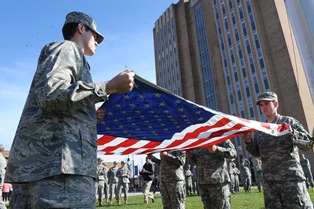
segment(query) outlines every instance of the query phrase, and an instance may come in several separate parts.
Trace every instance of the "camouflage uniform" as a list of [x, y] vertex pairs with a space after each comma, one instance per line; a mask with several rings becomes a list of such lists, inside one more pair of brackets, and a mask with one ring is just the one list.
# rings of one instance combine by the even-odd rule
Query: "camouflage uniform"
[[239, 188], [240, 184], [239, 180], [240, 170], [237, 168], [235, 163], [234, 162], [233, 167], [234, 183], [234, 192], [239, 192]]
[[231, 160], [227, 160], [228, 166], [228, 171], [230, 179], [230, 192], [232, 193], [236, 192], [234, 190], [235, 185], [235, 181], [233, 173], [233, 168], [232, 166], [234, 162]]
[[107, 175], [106, 171], [105, 173], [105, 168], [103, 164], [102, 165], [101, 163], [97, 165], [97, 178], [95, 182], [96, 194], [98, 197], [99, 205], [102, 206], [103, 204], [102, 200], [103, 200], [104, 187], [104, 183], [105, 175]]
[[308, 189], [309, 187], [310, 185], [313, 188], [314, 185], [313, 178], [311, 170], [311, 166], [309, 160], [306, 158], [302, 159], [301, 158], [300, 163], [301, 164], [306, 180], [306, 185]]
[[231, 195], [229, 187], [230, 179], [228, 172], [227, 165], [227, 159], [231, 159], [236, 157], [236, 150], [233, 144], [230, 140], [228, 140], [216, 145], [217, 149], [215, 153], [210, 153], [207, 148], [204, 148], [191, 151], [188, 155], [197, 165], [198, 173], [199, 177], [198, 180], [201, 198], [204, 205], [204, 209], [216, 208], [227, 209], [231, 208], [230, 201]]
[[192, 181], [192, 177], [193, 175], [190, 169], [190, 165], [187, 165], [187, 169], [185, 171], [185, 177], [186, 185], [187, 195], [191, 195], [192, 193], [192, 187], [193, 189]]
[[[90, 67], [80, 46], [72, 41], [63, 41], [46, 44], [40, 54], [37, 67], [15, 136], [10, 153], [6, 175], [6, 181], [13, 183], [26, 183], [32, 191], [42, 192], [41, 195], [34, 193], [30, 193], [32, 206], [34, 208], [56, 207], [56, 205], [62, 207], [61, 202], [66, 206], [82, 204], [85, 208], [95, 208], [95, 195], [94, 180], [96, 176], [96, 156], [97, 144], [95, 103], [106, 101], [109, 97], [106, 93], [106, 82], [94, 83], [90, 73]], [[82, 22], [99, 36], [92, 18], [82, 13], [74, 12], [67, 15], [65, 24], [73, 22]], [[66, 190], [62, 193], [56, 188], [53, 188], [55, 179], [61, 191], [67, 186], [78, 190], [71, 193]], [[71, 175], [75, 181], [76, 187], [72, 187]], [[67, 181], [62, 186], [62, 180], [65, 176]], [[37, 188], [40, 184], [44, 189]], [[89, 186], [85, 191], [85, 186]], [[56, 193], [52, 192], [56, 189]]]
[[163, 206], [164, 209], [184, 209], [185, 207], [186, 196], [185, 181], [184, 172], [183, 167], [186, 161], [186, 151], [169, 151], [167, 155], [163, 156], [159, 159], [153, 156], [151, 160], [160, 166], [160, 190], [162, 198]]
[[[2, 194], [2, 187], [4, 182], [4, 178], [6, 166], [7, 162], [6, 164], [6, 159], [3, 157], [2, 152], [2, 151], [0, 150], [0, 208], [2, 209], [6, 209], [6, 207], [3, 201]], [[0, 149], [1, 149], [3, 149], [4, 149], [2, 144], [1, 146], [0, 144]]]
[[104, 178], [104, 194], [106, 202], [108, 202], [109, 194], [109, 187], [108, 174], [108, 170], [110, 169], [108, 169], [106, 164], [104, 164], [104, 176], [103, 174]]
[[305, 179], [300, 162], [298, 150], [299, 150], [298, 146], [303, 149], [307, 149], [299, 145], [298, 141], [302, 140], [309, 141], [310, 135], [297, 120], [291, 117], [286, 116], [282, 116], [278, 114], [272, 123], [280, 124], [285, 122], [291, 126], [294, 133], [278, 137], [273, 136], [260, 132], [256, 132], [250, 143], [246, 143], [247, 150], [255, 157], [260, 157], [263, 164], [262, 169], [263, 185], [264, 189], [265, 207], [268, 209], [296, 209], [300, 208], [312, 209], [313, 207], [310, 197], [306, 189]]
[[118, 167], [117, 168], [115, 163], [114, 161], [115, 166], [111, 167], [108, 172], [109, 191], [109, 196], [110, 204], [112, 204], [113, 196], [114, 194], [117, 201], [118, 201], [117, 187], [118, 181], [117, 173]]
[[192, 177], [193, 191], [194, 196], [195, 194], [199, 195], [198, 179], [198, 174], [197, 167], [194, 165], [192, 169], [192, 175], [193, 173]]
[[121, 162], [121, 163], [123, 166], [124, 167], [120, 167], [117, 171], [118, 183], [118, 189], [117, 187], [118, 193], [118, 203], [120, 203], [121, 195], [123, 191], [125, 203], [126, 205], [128, 198], [129, 185], [130, 181], [129, 182], [130, 171], [126, 165], [126, 164]]
[[242, 162], [243, 174], [243, 181], [244, 185], [243, 185], [245, 192], [250, 192], [251, 190], [252, 181], [251, 179], [250, 162], [245, 157]]
[[257, 162], [257, 165], [255, 165], [255, 179], [257, 187], [259, 191], [260, 192], [261, 192], [262, 186], [262, 167], [261, 162], [259, 159]]

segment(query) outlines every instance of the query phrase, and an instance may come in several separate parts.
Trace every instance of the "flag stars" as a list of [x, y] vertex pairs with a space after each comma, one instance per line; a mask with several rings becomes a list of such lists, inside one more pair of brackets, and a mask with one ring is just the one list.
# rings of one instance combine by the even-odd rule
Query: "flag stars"
[[131, 102], [130, 107], [134, 108], [135, 106], [136, 105], [132, 103]]
[[179, 108], [178, 110], [179, 112], [183, 112], [184, 110], [184, 108]]
[[129, 116], [128, 115], [127, 120], [132, 120], [132, 118], [133, 117]]
[[114, 105], [118, 108], [121, 108], [121, 105], [119, 104]]
[[197, 119], [200, 121], [203, 121], [204, 118], [201, 117]]
[[148, 108], [151, 106], [149, 104], [145, 104], [145, 107]]
[[155, 93], [154, 96], [158, 98], [162, 95], [159, 93]]
[[136, 126], [136, 123], [131, 123], [132, 126]]
[[179, 100], [176, 100], [175, 103], [178, 104], [182, 101]]
[[119, 122], [118, 119], [116, 119], [112, 120], [116, 123]]
[[200, 115], [201, 113], [201, 111], [196, 111], [196, 115]]
[[161, 107], [164, 107], [166, 105], [163, 103], [159, 103], [160, 108]]
[[140, 99], [144, 99], [144, 95], [140, 95], [138, 96]]
[[169, 110], [164, 110], [165, 115], [166, 114], [169, 114]]
[[126, 99], [129, 99], [130, 98], [128, 94], [124, 95], [125, 100]]

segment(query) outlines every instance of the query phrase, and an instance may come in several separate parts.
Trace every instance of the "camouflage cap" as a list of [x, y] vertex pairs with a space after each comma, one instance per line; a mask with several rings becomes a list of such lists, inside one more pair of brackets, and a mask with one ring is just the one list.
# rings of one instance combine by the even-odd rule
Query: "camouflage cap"
[[272, 92], [265, 92], [261, 94], [260, 94], [257, 99], [256, 105], [259, 105], [260, 101], [278, 101], [278, 97], [277, 97], [276, 93]]
[[98, 161], [102, 161], [102, 159], [101, 158], [97, 158]]
[[97, 34], [97, 40], [96, 40], [99, 45], [104, 39], [104, 36], [99, 32], [97, 30], [96, 22], [95, 22], [93, 18], [92, 18], [86, 14], [81, 12], [79, 12], [75, 11], [68, 14], [67, 13], [66, 19], [64, 25], [68, 24], [69, 23], [81, 23], [85, 25], [91, 29], [91, 30]]
[[121, 164], [125, 164], [125, 160], [124, 162], [122, 159]]

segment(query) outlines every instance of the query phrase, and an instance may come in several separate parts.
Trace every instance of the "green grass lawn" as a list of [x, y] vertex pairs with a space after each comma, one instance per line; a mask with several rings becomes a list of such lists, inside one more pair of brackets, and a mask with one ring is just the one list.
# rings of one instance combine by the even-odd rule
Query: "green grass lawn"
[[[240, 192], [236, 194], [232, 194], [231, 203], [232, 209], [264, 209], [263, 197], [263, 193], [258, 191], [255, 187], [250, 193], [245, 193], [243, 189], [244, 188], [240, 188]], [[120, 209], [162, 209], [162, 203], [160, 194], [156, 194], [155, 199], [155, 203], [143, 204], [143, 195], [130, 195], [129, 200], [127, 205], [121, 204], [123, 205], [117, 205], [115, 202], [112, 206], [106, 203], [101, 207], [97, 207], [97, 209], [113, 208]], [[200, 196], [188, 196], [186, 202], [186, 209], [202, 209], [203, 207]], [[314, 201], [314, 189], [309, 189], [309, 191], [311, 197], [313, 203]]]
[[[239, 193], [236, 194], [232, 194], [231, 203], [232, 209], [264, 209], [263, 197], [263, 193], [254, 188], [252, 190], [250, 193], [245, 193], [243, 189], [241, 188]], [[124, 209], [162, 209], [162, 203], [160, 194], [156, 194], [155, 203], [143, 204], [143, 195], [129, 196], [129, 200], [127, 205], [121, 204], [123, 205], [117, 205], [115, 202], [112, 206], [105, 202], [105, 205], [101, 207], [97, 207], [97, 209], [111, 208]], [[188, 196], [186, 202], [186, 209], [199, 209], [203, 208], [203, 204], [202, 204], [200, 196]], [[309, 189], [309, 191], [311, 197], [313, 203], [314, 201], [314, 189]]]

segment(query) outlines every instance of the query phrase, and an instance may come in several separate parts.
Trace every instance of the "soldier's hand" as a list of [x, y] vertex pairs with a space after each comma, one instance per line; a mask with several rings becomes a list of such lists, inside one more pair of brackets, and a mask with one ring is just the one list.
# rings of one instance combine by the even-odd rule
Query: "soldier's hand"
[[110, 94], [113, 93], [121, 93], [121, 94], [129, 92], [133, 89], [134, 83], [134, 79], [135, 73], [132, 71], [126, 70], [120, 73], [109, 81], [107, 82], [106, 89], [106, 93]]
[[211, 146], [207, 147], [207, 148], [210, 153], [215, 153], [217, 151], [217, 147], [218, 146], [215, 145]]
[[160, 151], [160, 156], [167, 156], [168, 153], [165, 151], [161, 152]]
[[102, 108], [100, 108], [96, 110], [96, 112], [97, 124], [101, 123], [103, 119], [103, 118], [105, 115], [105, 110]]

